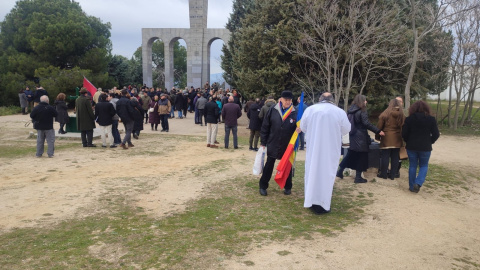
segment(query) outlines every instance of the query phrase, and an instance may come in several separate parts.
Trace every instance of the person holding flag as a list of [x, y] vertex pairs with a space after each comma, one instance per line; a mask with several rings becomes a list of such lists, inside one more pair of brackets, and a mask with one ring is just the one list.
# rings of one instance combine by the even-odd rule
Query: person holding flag
[[[283, 91], [279, 103], [269, 109], [263, 120], [260, 136], [261, 140], [261, 147], [263, 148], [267, 147], [267, 158], [259, 184], [259, 191], [261, 196], [267, 196], [267, 190], [272, 173], [274, 168], [275, 160], [281, 159], [285, 152], [292, 136], [297, 128], [297, 112], [292, 104], [293, 94], [289, 91]], [[292, 181], [292, 171], [290, 170], [284, 186], [284, 195], [291, 195]]]
[[305, 196], [304, 207], [309, 208], [316, 214], [324, 214], [330, 212], [331, 199], [336, 175], [336, 171], [341, 152], [342, 136], [346, 135], [351, 130], [351, 125], [344, 111], [335, 105], [333, 95], [327, 92], [320, 97], [320, 102], [306, 109], [300, 124], [301, 129], [305, 134], [308, 145], [305, 163]]

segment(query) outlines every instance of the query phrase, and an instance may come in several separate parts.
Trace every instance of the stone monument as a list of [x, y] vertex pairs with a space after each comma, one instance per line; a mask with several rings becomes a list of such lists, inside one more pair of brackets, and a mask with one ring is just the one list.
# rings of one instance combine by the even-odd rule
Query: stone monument
[[173, 49], [174, 43], [180, 39], [184, 39], [187, 46], [187, 86], [202, 87], [210, 79], [210, 48], [213, 41], [220, 39], [226, 43], [230, 37], [230, 32], [226, 29], [216, 28], [218, 29], [207, 29], [208, 0], [189, 0], [190, 28], [142, 28], [142, 57], [143, 81], [147, 86], [152, 87], [152, 44], [156, 39], [160, 39], [164, 42], [165, 66], [165, 88], [169, 90], [174, 86], [174, 66]]

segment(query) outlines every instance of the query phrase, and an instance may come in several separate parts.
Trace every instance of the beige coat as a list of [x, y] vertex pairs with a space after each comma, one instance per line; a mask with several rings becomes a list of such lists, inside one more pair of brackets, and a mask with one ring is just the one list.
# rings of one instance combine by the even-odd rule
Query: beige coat
[[166, 99], [162, 100], [160, 99], [158, 102], [158, 113], [159, 115], [166, 114], [170, 114], [171, 108], [171, 104], [167, 97]]

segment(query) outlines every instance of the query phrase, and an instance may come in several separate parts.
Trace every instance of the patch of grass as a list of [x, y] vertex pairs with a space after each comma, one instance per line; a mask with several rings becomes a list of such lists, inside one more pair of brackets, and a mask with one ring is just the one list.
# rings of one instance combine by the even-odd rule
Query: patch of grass
[[[448, 126], [448, 120], [446, 119], [442, 122], [439, 123], [439, 128], [441, 133], [445, 135], [466, 136], [480, 136], [480, 115], [478, 112], [473, 119], [471, 123], [469, 123], [462, 127], [458, 127], [457, 130], [450, 129]], [[437, 109], [437, 100], [429, 100], [428, 102], [431, 107], [433, 113], [436, 113]], [[444, 115], [448, 112], [448, 101], [442, 101], [441, 105], [441, 109]], [[460, 109], [459, 118], [459, 123], [462, 116], [463, 111], [464, 107], [462, 102]], [[478, 102], [474, 106], [475, 111], [478, 106]], [[438, 116], [443, 117], [444, 116]]]
[[287, 255], [292, 254], [292, 253], [286, 250], [282, 250], [284, 251], [278, 251], [277, 254], [281, 256], [286, 256]]
[[465, 264], [467, 264], [468, 265], [464, 268], [462, 269], [470, 269], [471, 265], [472, 266], [477, 269], [480, 268], [480, 264], [474, 261], [473, 260], [471, 257], [465, 257], [461, 258], [454, 258], [455, 261], [461, 262]]
[[0, 107], [0, 116], [5, 116], [10, 115], [19, 114], [23, 111], [21, 111], [21, 107], [17, 106], [15, 106], [9, 105], [11, 106], [4, 106]]
[[[336, 185], [334, 191], [331, 214], [318, 216], [303, 208], [303, 186], [304, 162], [298, 162], [292, 195], [285, 197], [272, 181], [268, 197], [258, 196], [258, 177], [240, 177], [209, 186], [207, 190], [212, 192], [202, 199], [191, 201], [184, 212], [160, 219], [148, 217], [144, 210], [137, 207], [125, 193], [133, 188], [126, 188], [119, 191], [113, 189], [100, 199], [97, 207], [109, 212], [80, 219], [65, 221], [54, 227], [41, 229], [37, 228], [17, 229], [0, 235], [0, 264], [6, 269], [21, 269], [26, 267], [32, 269], [71, 269], [84, 268], [88, 269], [143, 268], [177, 269], [200, 268], [208, 268], [206, 264], [235, 256], [242, 256], [247, 253], [250, 246], [267, 242], [300, 239], [311, 240], [314, 232], [330, 236], [342, 231], [346, 226], [356, 223], [363, 214], [362, 208], [373, 201], [365, 198], [354, 198], [355, 189], [350, 186]], [[124, 255], [113, 261], [102, 260], [100, 255], [89, 253], [89, 247], [99, 246], [98, 242], [115, 250], [127, 250]], [[149, 186], [133, 183], [137, 193], [153, 189]], [[121, 181], [133, 181], [129, 179], [117, 179], [111, 184]]]
[[[16, 158], [24, 156], [34, 156], [36, 152], [36, 141], [32, 140], [33, 141], [28, 141], [28, 144], [23, 142], [18, 143], [14, 143], [6, 145], [0, 145], [0, 158]], [[55, 142], [55, 151], [67, 149], [76, 147], [79, 145], [76, 143], [62, 143], [62, 144]], [[45, 153], [47, 149], [46, 142], [45, 145]]]

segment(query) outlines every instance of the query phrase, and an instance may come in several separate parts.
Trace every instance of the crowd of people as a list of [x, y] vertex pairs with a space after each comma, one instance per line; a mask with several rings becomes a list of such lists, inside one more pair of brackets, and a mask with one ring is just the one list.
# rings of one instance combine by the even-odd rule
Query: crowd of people
[[[318, 102], [308, 107], [304, 104], [304, 113], [298, 124], [297, 117], [298, 108], [293, 105], [294, 95], [289, 91], [284, 91], [278, 100], [271, 96], [265, 99], [255, 98], [243, 104], [241, 96], [236, 89], [228, 90], [210, 88], [207, 84], [205, 88], [164, 91], [144, 86], [139, 92], [136, 88], [112, 89], [105, 91], [99, 89], [93, 96], [83, 87], [74, 104], [77, 117], [77, 128], [81, 133], [83, 147], [97, 147], [93, 142], [93, 129], [98, 125], [101, 131], [102, 147], [114, 148], [118, 146], [124, 149], [134, 147], [131, 137], [138, 139], [145, 124], [149, 123], [152, 131], [156, 131], [161, 123], [161, 132], [169, 132], [170, 128], [168, 120], [172, 118], [185, 119], [188, 113], [193, 114], [194, 123], [206, 127], [207, 148], [218, 148], [217, 133], [219, 124], [223, 123], [225, 129], [224, 146], [227, 150], [230, 145], [230, 132], [233, 137], [233, 148], [238, 150], [238, 118], [245, 112], [249, 120], [248, 129], [250, 129], [249, 150], [256, 151], [266, 149], [266, 160], [259, 183], [259, 194], [266, 197], [276, 160], [281, 159], [295, 131], [300, 135], [300, 150], [307, 148], [305, 166], [305, 196], [304, 207], [309, 208], [316, 214], [329, 214], [334, 181], [336, 177], [343, 179], [343, 171], [347, 168], [355, 170], [354, 184], [369, 182], [361, 174], [369, 168], [368, 157], [372, 140], [367, 131], [372, 131], [380, 142], [380, 166], [378, 174], [379, 179], [394, 179], [399, 177], [401, 148], [405, 147], [410, 163], [408, 174], [410, 191], [418, 193], [426, 178], [433, 143], [440, 137], [435, 118], [431, 114], [430, 106], [423, 101], [417, 101], [409, 109], [407, 118], [403, 110], [403, 99], [398, 97], [390, 101], [387, 108], [381, 113], [376, 126], [370, 123], [367, 111], [367, 98], [363, 95], [356, 95], [346, 113], [337, 106], [331, 93], [323, 93]], [[60, 124], [59, 134], [66, 133], [64, 127], [69, 121], [64, 93], [60, 93], [54, 103], [55, 107], [49, 105], [49, 97], [45, 89], [40, 86], [34, 94], [25, 89], [19, 95], [22, 106], [22, 113], [26, 113], [30, 105], [30, 99], [34, 104], [30, 115], [38, 132], [36, 157], [42, 157], [44, 150], [44, 142], [47, 141], [48, 147], [47, 153], [50, 158], [54, 156], [55, 133], [53, 129], [53, 118]], [[349, 148], [340, 163], [342, 138], [348, 134]], [[285, 184], [283, 193], [290, 196], [292, 187], [292, 171], [290, 171]], [[122, 139], [118, 130], [119, 120], [124, 125], [125, 133]], [[41, 94], [36, 105], [37, 92]]]

